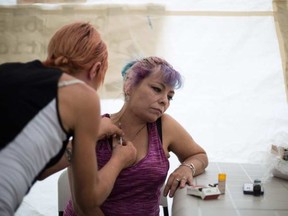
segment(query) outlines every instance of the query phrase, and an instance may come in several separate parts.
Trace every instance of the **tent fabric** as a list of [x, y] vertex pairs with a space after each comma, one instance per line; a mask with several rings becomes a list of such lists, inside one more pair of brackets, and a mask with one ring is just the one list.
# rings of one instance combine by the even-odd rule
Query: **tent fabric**
[[[105, 98], [113, 98], [118, 95], [121, 90], [121, 80], [115, 75], [126, 62], [134, 58], [150, 55], [157, 53], [155, 50], [161, 30], [162, 23], [168, 17], [189, 17], [193, 16], [210, 17], [220, 17], [231, 16], [237, 17], [246, 16], [250, 17], [259, 16], [263, 16], [267, 17], [275, 15], [275, 22], [279, 24], [279, 28], [281, 33], [279, 41], [283, 41], [280, 47], [284, 47], [282, 52], [283, 66], [285, 71], [285, 58], [287, 51], [285, 44], [285, 33], [287, 36], [287, 1], [273, 1], [274, 5], [274, 13], [271, 4], [271, 0], [253, 1], [253, 5], [246, 0], [238, 1], [234, 1], [232, 5], [228, 0], [224, 1], [185, 1], [175, 4], [175, 1], [170, 1], [163, 3], [163, 1], [151, 1], [154, 3], [146, 3], [150, 1], [137, 1], [141, 4], [122, 4], [126, 1], [113, 1], [109, 4], [85, 4], [99, 1], [90, 1], [76, 0], [72, 1], [62, 0], [48, 0], [44, 1], [30, 0], [18, 0], [18, 4], [6, 6], [2, 5], [0, 15], [3, 19], [2, 26], [3, 35], [1, 37], [0, 63], [2, 62], [14, 60], [24, 61], [32, 58], [45, 58], [45, 49], [49, 39], [56, 29], [64, 24], [73, 20], [86, 20], [94, 24], [98, 27], [109, 46], [110, 54], [110, 64], [106, 82], [101, 90], [101, 95]], [[58, 4], [28, 4], [26, 3], [58, 3]], [[76, 2], [76, 4], [61, 4], [66, 2]], [[142, 40], [145, 35], [145, 44]]]
[[156, 14], [158, 10], [164, 10], [163, 6], [145, 5], [138, 6], [99, 4], [94, 5], [70, 4], [56, 5], [47, 4], [45, 5], [18, 5], [2, 7], [0, 15], [2, 21], [2, 31], [0, 43], [0, 62], [11, 61], [23, 61], [36, 58], [45, 59], [46, 55], [46, 48], [49, 40], [54, 32], [60, 27], [73, 21], [84, 20], [94, 24], [101, 33], [103, 38], [109, 47], [109, 68], [103, 88], [99, 90], [102, 98], [113, 98], [120, 96], [122, 79], [119, 75], [121, 68], [130, 60], [139, 57], [156, 54], [155, 48], [160, 34], [163, 16], [156, 16], [153, 20], [154, 29], [153, 32], [148, 24], [149, 20], [148, 14]]
[[288, 1], [286, 0], [274, 0], [273, 2], [274, 16], [276, 28], [278, 36], [278, 40], [280, 48], [282, 59], [282, 63], [284, 75], [286, 90], [286, 95], [288, 95], [287, 93], [288, 89], [288, 42]]
[[[8, 61], [26, 61], [36, 58], [45, 59], [47, 43], [54, 32], [61, 26], [72, 21], [85, 20], [95, 25], [101, 33], [109, 48], [109, 69], [103, 86], [100, 91], [102, 113], [112, 113], [119, 109], [123, 103], [121, 68], [131, 59], [152, 55], [163, 57], [171, 63], [184, 76], [184, 87], [178, 90], [167, 112], [180, 122], [198, 143], [205, 148], [211, 161], [254, 163], [266, 164], [271, 144], [288, 145], [288, 112], [287, 105], [288, 73], [287, 69], [288, 25], [287, 0], [174, 0], [142, 1], [108, 0], [104, 1], [90, 0], [47, 0], [43, 1], [29, 0], [3, 0], [0, 4], [0, 63]], [[57, 215], [57, 179], [59, 172], [47, 179], [36, 184], [25, 198], [16, 215]], [[171, 165], [170, 172], [179, 165], [176, 156], [171, 153]], [[31, 4], [35, 2], [45, 2], [50, 4]]]

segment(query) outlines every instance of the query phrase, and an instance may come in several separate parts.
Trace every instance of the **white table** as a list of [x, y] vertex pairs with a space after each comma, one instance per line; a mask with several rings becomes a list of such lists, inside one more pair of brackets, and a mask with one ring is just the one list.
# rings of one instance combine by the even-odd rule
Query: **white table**
[[205, 185], [217, 183], [218, 173], [223, 172], [227, 174], [226, 183], [226, 193], [213, 200], [203, 200], [200, 198], [191, 196], [186, 194], [186, 188], [177, 191], [174, 197], [172, 207], [172, 216], [251, 216], [288, 216], [288, 181], [273, 177], [269, 178], [265, 181], [263, 181], [264, 191], [264, 196], [243, 195], [243, 184], [252, 182], [256, 179], [262, 179], [265, 175], [265, 168], [260, 165], [254, 164], [224, 163], [210, 163], [205, 173], [195, 178], [193, 182], [197, 185]]

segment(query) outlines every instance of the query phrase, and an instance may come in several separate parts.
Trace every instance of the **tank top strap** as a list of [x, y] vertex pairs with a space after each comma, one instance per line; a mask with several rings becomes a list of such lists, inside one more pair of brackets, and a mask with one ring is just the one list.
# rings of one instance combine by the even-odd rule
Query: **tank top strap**
[[64, 80], [58, 83], [58, 86], [59, 88], [75, 84], [80, 83], [85, 83], [83, 81], [76, 79], [72, 79], [74, 80]]

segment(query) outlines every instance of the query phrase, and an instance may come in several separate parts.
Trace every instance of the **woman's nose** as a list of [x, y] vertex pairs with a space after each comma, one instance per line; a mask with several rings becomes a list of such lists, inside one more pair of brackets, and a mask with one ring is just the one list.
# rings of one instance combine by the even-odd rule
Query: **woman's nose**
[[164, 105], [165, 107], [169, 102], [167, 96], [162, 96], [159, 100], [160, 104]]

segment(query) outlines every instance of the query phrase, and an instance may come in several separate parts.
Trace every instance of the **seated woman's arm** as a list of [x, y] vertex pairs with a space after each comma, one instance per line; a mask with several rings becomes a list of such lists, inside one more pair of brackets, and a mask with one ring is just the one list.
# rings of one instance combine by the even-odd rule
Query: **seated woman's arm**
[[178, 187], [183, 188], [186, 184], [191, 185], [193, 184], [193, 177], [194, 177], [204, 172], [206, 167], [208, 166], [208, 158], [205, 150], [201, 146], [196, 143], [188, 132], [174, 119], [170, 115], [164, 114], [162, 118], [163, 148], [168, 151], [172, 151], [178, 158], [180, 162], [180, 166], [173, 171], [168, 178], [167, 182], [164, 189], [164, 194], [166, 197], [169, 193], [169, 197], [173, 197], [175, 192]]

